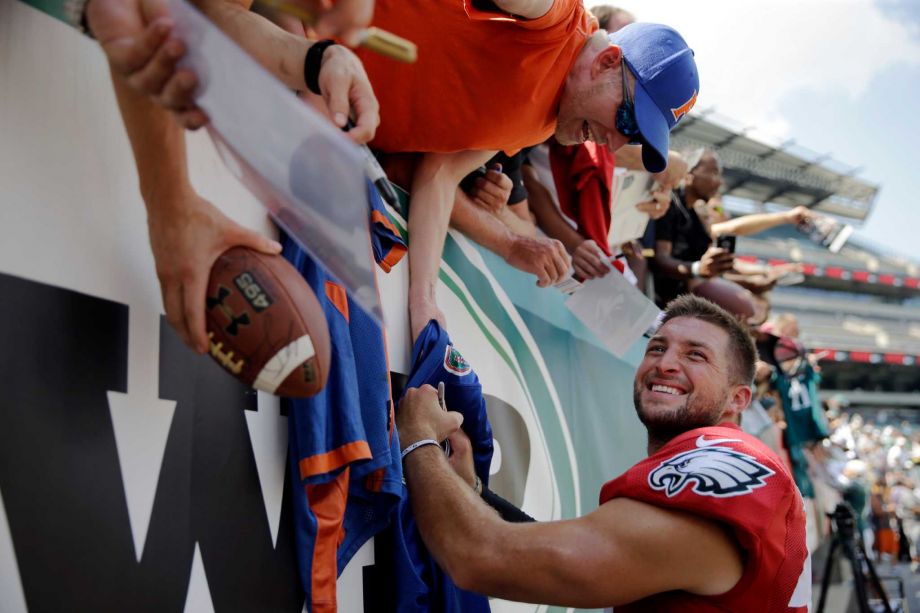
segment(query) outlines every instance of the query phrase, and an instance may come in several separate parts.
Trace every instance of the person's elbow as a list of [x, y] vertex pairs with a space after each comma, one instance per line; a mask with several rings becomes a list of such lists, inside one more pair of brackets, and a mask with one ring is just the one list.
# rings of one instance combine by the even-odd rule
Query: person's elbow
[[482, 594], [490, 594], [491, 581], [495, 576], [497, 570], [495, 550], [489, 544], [481, 547], [468, 547], [459, 555], [455, 555], [445, 560], [442, 566], [453, 582], [461, 589]]

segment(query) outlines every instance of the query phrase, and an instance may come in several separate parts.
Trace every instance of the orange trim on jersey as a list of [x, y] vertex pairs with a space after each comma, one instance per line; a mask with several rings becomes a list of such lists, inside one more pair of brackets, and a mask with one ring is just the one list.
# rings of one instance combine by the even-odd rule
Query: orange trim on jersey
[[386, 255], [383, 259], [378, 262], [378, 265], [388, 274], [396, 264], [398, 264], [407, 252], [407, 248], [401, 244], [395, 244]]
[[327, 280], [325, 283], [325, 292], [327, 297], [343, 316], [347, 323], [349, 320], [349, 310], [346, 291], [342, 286], [332, 281]]
[[380, 211], [374, 209], [371, 213], [371, 221], [374, 223], [380, 223], [398, 237], [400, 234], [395, 226], [389, 218], [389, 217]]
[[365, 482], [365, 486], [368, 491], [377, 493], [381, 491], [387, 467], [383, 467], [378, 469], [367, 475]]
[[310, 508], [316, 519], [317, 526], [312, 559], [311, 593], [312, 597], [311, 608], [312, 613], [335, 613], [337, 609], [336, 595], [337, 549], [344, 535], [343, 528], [344, 514], [348, 493], [348, 480], [350, 469], [346, 468], [334, 481], [315, 485], [305, 485], [305, 491]]
[[[385, 272], [389, 273], [396, 264], [404, 257], [407, 252], [407, 248], [403, 244], [396, 243], [378, 264]], [[371, 221], [374, 223], [379, 223], [392, 232], [395, 236], [401, 236], [393, 223], [385, 214], [380, 211], [374, 210], [371, 214]]]
[[387, 332], [385, 328], [381, 328], [384, 348], [384, 354], [386, 366], [386, 370], [388, 374], [387, 378], [388, 394], [388, 429], [389, 441], [392, 442], [393, 434], [395, 430], [395, 417], [394, 404], [392, 390], [392, 380], [390, 374], [392, 371], [389, 362], [388, 347], [389, 345]]
[[372, 454], [366, 441], [361, 440], [346, 444], [324, 453], [302, 458], [299, 462], [300, 478], [304, 479], [314, 475], [325, 473], [339, 468], [357, 460], [372, 459]]

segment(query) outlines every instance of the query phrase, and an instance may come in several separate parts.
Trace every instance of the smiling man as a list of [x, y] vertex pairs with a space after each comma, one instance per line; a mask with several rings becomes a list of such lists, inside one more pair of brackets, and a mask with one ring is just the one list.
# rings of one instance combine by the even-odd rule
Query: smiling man
[[696, 296], [685, 295], [672, 302], [656, 335], [651, 340], [635, 377], [634, 398], [638, 415], [647, 428], [649, 457], [602, 487], [599, 509], [581, 518], [554, 522], [511, 524], [500, 519], [451, 468], [435, 441], [451, 436], [459, 426], [458, 414], [441, 412], [432, 388], [411, 389], [402, 402], [397, 417], [407, 482], [416, 519], [428, 548], [457, 584], [466, 589], [506, 599], [583, 608], [616, 607], [616, 611], [805, 611], [811, 599], [811, 577], [803, 502], [782, 462], [762, 443], [738, 429], [737, 420], [750, 401], [756, 351], [745, 329], [726, 311]]

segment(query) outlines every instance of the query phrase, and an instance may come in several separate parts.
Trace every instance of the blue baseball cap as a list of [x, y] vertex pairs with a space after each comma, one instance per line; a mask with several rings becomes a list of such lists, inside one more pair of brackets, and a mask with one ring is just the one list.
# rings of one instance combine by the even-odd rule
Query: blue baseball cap
[[626, 26], [608, 35], [608, 41], [620, 47], [627, 66], [636, 78], [634, 101], [636, 121], [643, 141], [642, 150], [643, 164], [648, 171], [655, 173], [663, 171], [668, 165], [669, 133], [690, 110], [696, 102], [699, 90], [699, 78], [693, 52], [678, 32], [666, 25], [636, 22]]

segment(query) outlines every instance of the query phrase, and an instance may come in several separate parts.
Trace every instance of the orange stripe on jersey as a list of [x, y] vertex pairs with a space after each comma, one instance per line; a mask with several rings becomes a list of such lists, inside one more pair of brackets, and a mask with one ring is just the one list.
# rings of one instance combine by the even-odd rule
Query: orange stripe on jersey
[[314, 475], [326, 473], [358, 460], [371, 459], [372, 455], [367, 442], [362, 440], [343, 445], [325, 453], [302, 458], [299, 462], [300, 478], [304, 479]]
[[389, 217], [380, 211], [374, 209], [371, 213], [371, 221], [375, 223], [380, 223], [398, 237], [400, 234], [395, 226], [389, 218]]
[[368, 491], [375, 492], [379, 492], [382, 488], [387, 467], [383, 467], [378, 469], [367, 475], [365, 482], [365, 486]]
[[[388, 396], [388, 429], [389, 441], [392, 441], [392, 437], [395, 430], [395, 417], [394, 404], [392, 390], [392, 380], [390, 376], [387, 376]], [[392, 372], [389, 362], [389, 358], [388, 349], [389, 345], [387, 333], [385, 328], [381, 328], [384, 348], [384, 356], [386, 363], [387, 374]]]
[[349, 310], [346, 291], [342, 286], [332, 281], [327, 280], [325, 283], [325, 291], [328, 298], [337, 309], [343, 316], [347, 323], [349, 320]]
[[312, 560], [311, 592], [312, 598], [311, 609], [312, 613], [333, 613], [337, 612], [336, 591], [337, 549], [344, 535], [343, 529], [344, 513], [348, 492], [348, 480], [350, 469], [346, 468], [333, 482], [304, 486], [310, 508], [316, 518], [317, 527]]
[[383, 259], [378, 262], [378, 264], [385, 272], [389, 273], [396, 264], [403, 258], [407, 251], [406, 247], [400, 244], [395, 244]]

